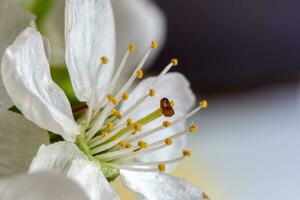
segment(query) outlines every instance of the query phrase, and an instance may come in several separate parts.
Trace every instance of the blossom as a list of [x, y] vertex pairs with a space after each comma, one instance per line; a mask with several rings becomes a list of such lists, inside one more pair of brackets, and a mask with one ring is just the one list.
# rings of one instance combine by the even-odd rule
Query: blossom
[[137, 193], [140, 197], [148, 199], [201, 199], [203, 195], [197, 188], [182, 180], [163, 173], [167, 169], [172, 169], [174, 164], [190, 155], [189, 150], [184, 150], [186, 133], [197, 131], [197, 125], [186, 126], [186, 119], [208, 105], [204, 99], [197, 108], [191, 109], [195, 102], [195, 98], [185, 77], [178, 73], [167, 73], [170, 69], [178, 64], [178, 59], [171, 59], [169, 63], [157, 77], [150, 77], [140, 82], [137, 87], [133, 88], [134, 81], [143, 77], [142, 68], [150, 55], [158, 46], [158, 41], [152, 41], [148, 49], [125, 84], [118, 85], [118, 81], [122, 75], [125, 69], [127, 61], [136, 50], [136, 46], [130, 43], [118, 68], [114, 72], [115, 61], [115, 33], [114, 22], [110, 0], [66, 0], [65, 27], [66, 61], [75, 94], [81, 102], [86, 102], [87, 106], [72, 111], [69, 101], [63, 91], [55, 84], [51, 78], [49, 66], [49, 51], [40, 33], [33, 28], [27, 28], [20, 34], [12, 45], [7, 48], [2, 59], [1, 68], [3, 82], [9, 96], [25, 117], [40, 127], [63, 137], [65, 141], [58, 142], [50, 145], [42, 145], [30, 166], [30, 172], [49, 170], [59, 172], [76, 180], [84, 188], [91, 199], [115, 199], [119, 198], [109, 183], [120, 175], [125, 185]]
[[44, 173], [37, 173], [29, 175], [21, 175], [13, 177], [0, 179], [0, 196], [1, 200], [54, 200], [52, 199], [61, 200], [71, 199], [74, 200], [87, 200], [88, 198], [78, 185], [72, 181], [64, 177], [56, 175], [42, 172]]

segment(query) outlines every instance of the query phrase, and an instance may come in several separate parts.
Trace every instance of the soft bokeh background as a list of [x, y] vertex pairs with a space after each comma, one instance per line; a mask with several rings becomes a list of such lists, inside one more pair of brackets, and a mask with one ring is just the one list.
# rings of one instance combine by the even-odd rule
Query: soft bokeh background
[[[300, 2], [295, 0], [241, 0], [237, 1], [229, 0], [194, 0], [184, 1], [180, 0], [164, 1], [155, 1], [165, 14], [167, 21], [167, 33], [166, 42], [159, 57], [148, 72], [154, 74], [159, 72], [172, 57], [179, 57], [180, 65], [175, 69], [186, 75], [191, 82], [193, 88], [199, 99], [206, 97], [209, 101], [209, 108], [192, 119], [200, 125], [200, 133], [190, 137], [190, 146], [194, 157], [181, 163], [174, 174], [184, 178], [203, 189], [212, 199], [231, 200], [268, 200], [297, 199], [299, 195], [300, 176], [298, 172], [300, 168], [300, 138], [299, 133], [300, 127], [299, 82], [300, 44], [300, 17], [299, 10]], [[37, 26], [41, 27], [51, 8], [54, 0], [23, 0], [28, 7], [37, 14]], [[53, 76], [69, 93], [72, 98], [66, 72], [63, 68], [53, 68]], [[132, 199], [126, 191], [122, 188], [124, 199]]]

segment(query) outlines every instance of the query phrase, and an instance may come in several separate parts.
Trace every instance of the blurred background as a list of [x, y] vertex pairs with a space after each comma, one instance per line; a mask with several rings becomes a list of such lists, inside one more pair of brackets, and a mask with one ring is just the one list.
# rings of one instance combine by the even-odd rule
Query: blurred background
[[[190, 138], [190, 145], [194, 157], [181, 163], [174, 174], [190, 181], [206, 192], [211, 199], [232, 200], [267, 200], [297, 199], [300, 193], [299, 187], [300, 183], [300, 160], [299, 156], [300, 150], [300, 107], [299, 103], [300, 91], [299, 85], [300, 43], [300, 17], [299, 10], [300, 2], [295, 0], [226, 0], [217, 0], [213, 1], [203, 0], [189, 0], [157, 1], [144, 0], [150, 4], [140, 8], [146, 12], [154, 6], [164, 18], [162, 29], [166, 30], [165, 34], [161, 37], [164, 42], [161, 51], [148, 69], [148, 74], [156, 74], [161, 71], [170, 58], [175, 57], [179, 58], [180, 64], [175, 70], [183, 73], [190, 80], [193, 89], [199, 99], [205, 98], [209, 99], [209, 108], [192, 119], [200, 125], [200, 133]], [[45, 0], [41, 1], [33, 0], [23, 0], [24, 4], [37, 15], [37, 27], [47, 35], [47, 29], [43, 24], [53, 16], [58, 14], [51, 14], [54, 8], [63, 8], [62, 0]], [[55, 66], [64, 64], [53, 64], [52, 75], [61, 86], [68, 92], [72, 100], [72, 93], [67, 77], [67, 73], [64, 68]], [[134, 10], [127, 10], [127, 16], [136, 14]], [[53, 23], [57, 26], [63, 26], [63, 20]], [[132, 35], [139, 31], [138, 29], [132, 29]], [[138, 2], [133, 0], [128, 0], [129, 4]], [[128, 199], [127, 192], [123, 194]], [[118, 4], [117, 0], [112, 3]]]

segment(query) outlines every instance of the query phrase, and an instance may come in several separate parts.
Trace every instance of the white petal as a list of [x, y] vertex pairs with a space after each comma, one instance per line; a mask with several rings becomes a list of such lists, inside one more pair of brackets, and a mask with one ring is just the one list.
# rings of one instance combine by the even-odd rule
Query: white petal
[[11, 175], [27, 171], [32, 160], [36, 152], [41, 144], [49, 144], [49, 136], [45, 130], [41, 129], [31, 122], [27, 120], [22, 116], [18, 114], [8, 111], [0, 112], [0, 172], [0, 176], [4, 176]]
[[32, 162], [29, 170], [30, 172], [43, 171], [48, 170], [57, 172], [63, 174], [67, 174], [68, 171], [74, 159], [87, 159], [85, 155], [81, 152], [75, 144], [67, 142], [60, 142], [49, 145], [42, 145], [39, 149], [36, 156], [35, 157]]
[[63, 136], [67, 140], [74, 141], [76, 136], [79, 132], [79, 128], [73, 118], [70, 105], [66, 96], [62, 90], [52, 81], [48, 62], [45, 54], [42, 37], [37, 31], [32, 28], [27, 28], [18, 36], [13, 45], [6, 49], [1, 63], [2, 71], [2, 78], [7, 91], [15, 104], [22, 112], [25, 117], [43, 128]]
[[[75, 93], [79, 100], [88, 102], [90, 104], [91, 99], [95, 92], [94, 87], [96, 90], [98, 100], [104, 95], [104, 91], [113, 71], [115, 51], [115, 33], [114, 20], [111, 5], [109, 0], [66, 0], [65, 27], [66, 51], [66, 60]], [[100, 76], [96, 72], [100, 65], [102, 56], [105, 56], [109, 58], [109, 63], [103, 67]], [[95, 84], [95, 79], [98, 75], [101, 81]]]
[[15, 177], [7, 179], [0, 180], [0, 199], [3, 200], [64, 200], [88, 200], [88, 198], [77, 184], [70, 180], [61, 176], [56, 175], [52, 174], [42, 173], [36, 173], [38, 174], [24, 175]]
[[122, 170], [121, 175], [123, 182], [128, 188], [139, 194], [140, 198], [138, 199], [155, 200], [199, 200], [203, 199], [202, 197], [202, 193], [200, 190], [189, 183], [181, 179], [171, 176], [167, 174], [155, 172], [134, 172]]
[[[6, 47], [13, 42], [13, 41], [22, 30], [30, 24], [34, 17], [23, 9], [13, 0], [1, 0], [0, 5], [0, 24], [1, 28], [0, 35], [0, 63], [1, 61], [2, 55]], [[0, 110], [9, 108], [13, 105], [2, 84], [2, 79], [0, 76]]]
[[[159, 40], [159, 49], [154, 51], [152, 55], [144, 67], [144, 69], [151, 64], [150, 60], [153, 60], [158, 54], [162, 48], [165, 40], [166, 30], [166, 20], [164, 14], [152, 0], [111, 0], [115, 17], [116, 25], [117, 46], [116, 57], [116, 65], [120, 64], [122, 58], [130, 43], [135, 43], [137, 46], [137, 51], [130, 57], [128, 65], [121, 78], [126, 80], [130, 75], [132, 71], [136, 64], [136, 60], [140, 59], [145, 53], [149, 48], [151, 41], [155, 40]], [[120, 80], [121, 83], [124, 80]]]
[[[175, 111], [175, 116], [170, 119], [163, 117], [143, 127], [142, 132], [144, 132], [148, 130], [161, 125], [163, 121], [167, 120], [171, 120], [182, 116], [188, 112], [192, 107], [195, 103], [195, 96], [191, 90], [190, 85], [188, 81], [184, 76], [179, 73], [167, 73], [161, 80], [156, 83], [157, 87], [156, 92], [154, 97], [149, 98], [132, 113], [131, 112], [130, 117], [134, 120], [140, 119], [145, 116], [159, 107], [160, 99], [166, 96], [169, 100], [173, 100], [175, 103], [174, 109]], [[184, 136], [174, 140], [174, 144], [154, 153], [149, 154], [141, 157], [140, 159], [144, 161], [161, 161], [169, 159], [175, 158], [182, 155], [182, 151], [185, 147], [186, 143], [186, 138]], [[121, 112], [125, 110], [133, 104], [140, 97], [144, 94], [147, 89], [154, 79], [154, 77], [152, 77], [144, 80], [139, 84], [129, 96], [129, 99], [123, 104], [121, 108]], [[185, 120], [183, 122], [162, 131], [154, 135], [147, 137], [146, 142], [152, 142], [164, 139], [176, 133], [185, 129]], [[174, 166], [169, 166], [168, 170], [172, 170]]]
[[67, 176], [71, 178], [76, 181], [79, 185], [81, 185], [90, 198], [90, 200], [116, 200], [120, 199], [117, 194], [112, 187], [103, 174], [101, 170], [101, 166], [99, 164], [87, 160], [77, 159], [78, 160], [74, 160], [68, 173]]

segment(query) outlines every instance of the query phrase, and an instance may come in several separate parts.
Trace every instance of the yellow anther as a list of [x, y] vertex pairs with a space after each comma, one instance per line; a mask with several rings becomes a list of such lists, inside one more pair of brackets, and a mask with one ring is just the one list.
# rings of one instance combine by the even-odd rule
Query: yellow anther
[[122, 96], [122, 100], [124, 101], [128, 100], [129, 96], [130, 95], [126, 92], [124, 92]]
[[165, 141], [166, 146], [167, 145], [171, 145], [173, 142], [172, 138], [167, 138]]
[[137, 131], [134, 131], [130, 134], [135, 135], [136, 135]]
[[115, 105], [119, 104], [118, 103], [118, 99], [113, 96], [114, 95], [108, 94], [107, 97], [107, 99]]
[[122, 115], [115, 109], [112, 110], [112, 115], [117, 119], [119, 120], [122, 119]]
[[153, 49], [157, 49], [158, 47], [158, 41], [155, 40], [151, 42], [151, 48]]
[[108, 94], [107, 97], [108, 100], [111, 101], [114, 99], [114, 96], [110, 94]]
[[193, 133], [197, 131], [198, 129], [197, 125], [196, 124], [192, 124], [189, 128], [189, 132]]
[[207, 108], [208, 104], [209, 103], [205, 100], [202, 100], [200, 103], [200, 107], [203, 108]]
[[125, 148], [131, 148], [132, 146], [132, 144], [128, 143], [126, 143]]
[[163, 124], [164, 127], [168, 127], [171, 126], [171, 122], [169, 121], [164, 121]]
[[134, 44], [130, 44], [128, 47], [129, 51], [133, 53], [134, 52], [136, 51], [136, 45]]
[[150, 89], [149, 92], [149, 96], [153, 97], [155, 94], [155, 90], [154, 89]]
[[136, 75], [137, 78], [140, 79], [143, 77], [143, 71], [141, 70], [137, 70]]
[[171, 100], [170, 103], [170, 104], [173, 108], [175, 105], [174, 101]]
[[127, 126], [131, 126], [133, 121], [131, 118], [128, 118], [127, 121]]
[[101, 60], [102, 64], [107, 64], [109, 61], [107, 57], [103, 56], [102, 58], [101, 56]]
[[139, 141], [138, 144], [139, 147], [146, 149], [148, 146], [148, 144], [147, 143], [143, 141]]
[[183, 150], [183, 156], [188, 157], [192, 156], [191, 155], [191, 152], [188, 150]]
[[142, 125], [138, 123], [134, 124], [134, 127], [135, 131], [141, 131], [142, 129]]
[[122, 147], [126, 147], [126, 143], [127, 145], [126, 141], [123, 140], [119, 142], [119, 145]]
[[108, 123], [107, 125], [107, 129], [112, 130], [114, 126], [114, 124], [112, 123]]
[[108, 132], [101, 132], [102, 137], [103, 136], [107, 136], [108, 134]]
[[116, 105], [118, 104], [118, 99], [114, 98], [113, 97], [112, 102], [115, 106]]
[[162, 163], [158, 165], [158, 168], [160, 172], [164, 172], [166, 169], [166, 168], [165, 164]]
[[111, 113], [113, 114], [111, 115], [115, 115], [114, 116], [118, 114], [119, 113], [117, 109], [113, 109]]
[[178, 59], [174, 58], [170, 60], [172, 61], [171, 62], [173, 66], [177, 66], [179, 62], [178, 63]]

